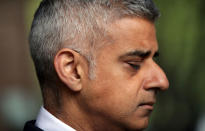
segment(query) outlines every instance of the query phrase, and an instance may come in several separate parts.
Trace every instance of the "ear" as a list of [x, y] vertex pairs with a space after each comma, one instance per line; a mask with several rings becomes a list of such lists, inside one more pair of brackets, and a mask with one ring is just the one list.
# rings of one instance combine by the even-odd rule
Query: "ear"
[[82, 71], [81, 67], [82, 68], [80, 60], [82, 59], [78, 53], [72, 50], [67, 48], [63, 48], [57, 53], [54, 59], [54, 66], [57, 73], [61, 81], [71, 90], [76, 92], [81, 91], [82, 87], [82, 81], [81, 79], [83, 74]]

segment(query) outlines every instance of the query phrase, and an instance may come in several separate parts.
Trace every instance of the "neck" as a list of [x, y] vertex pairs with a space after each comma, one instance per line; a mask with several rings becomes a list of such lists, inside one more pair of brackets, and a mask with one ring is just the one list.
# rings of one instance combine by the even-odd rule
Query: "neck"
[[84, 106], [80, 104], [79, 103], [76, 99], [75, 96], [69, 96], [69, 98], [63, 97], [66, 99], [63, 99], [61, 109], [56, 112], [48, 107], [45, 106], [46, 109], [50, 112], [56, 117], [60, 120], [62, 121], [73, 128], [78, 131], [83, 131], [87, 130], [92, 131], [113, 131], [122, 131], [124, 130], [119, 127], [121, 126], [117, 126], [116, 125], [117, 124], [110, 124], [112, 123], [111, 121], [107, 119], [102, 119], [107, 117], [100, 117], [100, 114], [96, 113], [93, 113], [93, 111], [87, 110], [86, 110]]
[[[65, 123], [78, 131], [86, 131], [84, 130], [93, 131], [119, 131], [123, 130], [118, 127], [111, 125], [111, 122], [109, 120], [101, 119], [98, 114], [94, 114], [90, 112], [87, 112], [80, 110], [74, 105], [69, 105], [63, 112], [63, 113], [58, 116], [59, 119]], [[70, 108], [71, 106], [72, 108], [72, 109]]]

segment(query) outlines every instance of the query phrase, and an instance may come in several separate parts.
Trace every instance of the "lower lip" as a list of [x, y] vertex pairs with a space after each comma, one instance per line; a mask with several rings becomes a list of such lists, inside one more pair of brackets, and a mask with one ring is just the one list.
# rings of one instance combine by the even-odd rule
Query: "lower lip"
[[147, 110], [153, 110], [154, 108], [154, 106], [152, 105], [148, 105], [144, 104], [146, 105], [142, 105], [139, 107]]

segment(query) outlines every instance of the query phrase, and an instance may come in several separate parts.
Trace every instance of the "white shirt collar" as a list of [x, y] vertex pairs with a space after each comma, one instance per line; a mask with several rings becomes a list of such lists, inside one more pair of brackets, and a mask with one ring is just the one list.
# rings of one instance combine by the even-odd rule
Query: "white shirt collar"
[[35, 125], [45, 131], [76, 131], [76, 130], [64, 123], [60, 120], [50, 113], [42, 106], [37, 117]]

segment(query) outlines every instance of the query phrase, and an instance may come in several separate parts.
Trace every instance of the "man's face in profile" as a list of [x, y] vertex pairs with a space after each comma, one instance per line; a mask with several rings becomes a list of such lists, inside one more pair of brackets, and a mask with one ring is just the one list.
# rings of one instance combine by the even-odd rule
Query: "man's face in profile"
[[89, 80], [84, 81], [84, 85], [88, 86], [82, 90], [83, 100], [85, 103], [85, 108], [89, 113], [94, 114], [90, 117], [95, 117], [95, 121], [100, 120], [106, 121], [112, 125], [117, 125], [122, 128], [129, 129], [143, 129], [147, 127], [149, 118], [154, 106], [154, 104], [156, 101], [156, 92], [160, 90], [166, 90], [168, 87], [168, 81], [165, 74], [159, 66], [154, 62], [153, 57], [157, 56], [158, 48], [158, 44], [156, 38], [155, 28], [154, 24], [146, 20], [139, 18], [124, 18], [117, 21], [109, 27], [109, 33], [113, 40], [111, 44], [106, 45], [99, 50], [96, 56], [96, 70], [95, 68], [96, 78], [93, 80]]

